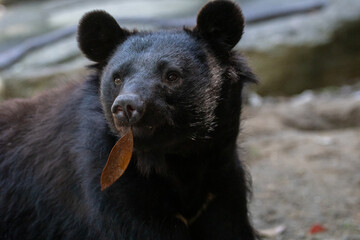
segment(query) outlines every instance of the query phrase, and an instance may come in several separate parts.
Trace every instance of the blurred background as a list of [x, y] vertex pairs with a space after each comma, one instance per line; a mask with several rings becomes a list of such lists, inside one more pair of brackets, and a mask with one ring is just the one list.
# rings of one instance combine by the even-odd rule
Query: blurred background
[[[236, 48], [244, 54], [259, 78], [261, 83], [247, 87], [245, 95], [246, 99], [243, 116], [242, 131], [239, 138], [239, 149], [252, 175], [253, 181], [253, 198], [250, 205], [255, 225], [267, 239], [327, 239], [360, 240], [360, 0], [238, 0], [246, 20], [245, 33]], [[76, 25], [85, 12], [96, 9], [104, 9], [116, 17], [123, 27], [151, 30], [195, 25], [196, 14], [207, 1], [201, 0], [0, 0], [0, 101], [17, 97], [28, 97], [41, 93], [47, 89], [85, 78], [88, 72], [85, 66], [91, 64], [78, 50], [76, 40]]]

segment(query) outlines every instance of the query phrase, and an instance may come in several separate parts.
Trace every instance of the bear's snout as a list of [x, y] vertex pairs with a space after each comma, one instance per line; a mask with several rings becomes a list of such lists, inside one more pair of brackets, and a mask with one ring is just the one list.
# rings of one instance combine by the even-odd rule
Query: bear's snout
[[113, 115], [119, 123], [127, 125], [128, 124], [134, 124], [138, 122], [142, 117], [144, 113], [145, 109], [145, 104], [143, 100], [138, 95], [134, 94], [120, 94], [115, 100], [112, 105], [111, 110]]

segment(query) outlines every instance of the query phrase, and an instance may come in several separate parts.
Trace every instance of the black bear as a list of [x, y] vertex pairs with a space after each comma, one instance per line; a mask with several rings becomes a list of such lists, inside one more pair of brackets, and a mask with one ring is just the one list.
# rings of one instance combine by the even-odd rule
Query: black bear
[[[248, 216], [248, 186], [247, 175], [238, 157], [236, 140], [238, 136], [241, 106], [241, 91], [246, 82], [255, 81], [255, 77], [240, 54], [233, 49], [242, 36], [244, 21], [240, 8], [231, 1], [209, 1], [198, 14], [196, 27], [152, 32], [131, 31], [121, 28], [113, 17], [103, 11], [94, 11], [85, 15], [80, 22], [78, 32], [79, 47], [86, 56], [95, 63], [92, 67], [93, 74], [83, 81], [25, 100], [19, 99], [6, 101], [0, 105], [0, 239], [64, 239], [185, 240], [196, 239], [251, 240], [257, 238]], [[101, 192], [100, 178], [110, 152], [122, 134], [122, 129], [131, 129], [133, 136], [133, 149], [130, 163], [122, 176], [107, 188]]]

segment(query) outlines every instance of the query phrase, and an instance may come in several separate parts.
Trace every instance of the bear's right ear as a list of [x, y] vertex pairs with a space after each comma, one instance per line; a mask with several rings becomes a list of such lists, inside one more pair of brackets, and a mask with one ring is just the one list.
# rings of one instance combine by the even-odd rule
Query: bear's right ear
[[224, 51], [230, 51], [238, 42], [241, 38], [243, 33], [244, 27], [244, 18], [241, 10], [235, 2], [227, 0], [215, 0], [207, 3], [200, 11], [197, 17], [197, 24], [194, 30], [199, 33], [202, 37], [216, 49], [220, 49]]
[[104, 11], [95, 10], [84, 15], [80, 21], [78, 28], [78, 34], [77, 38], [79, 47], [84, 54], [91, 60], [99, 63], [106, 61], [116, 48], [120, 44], [130, 35], [130, 32], [120, 27], [115, 19], [111, 15]]

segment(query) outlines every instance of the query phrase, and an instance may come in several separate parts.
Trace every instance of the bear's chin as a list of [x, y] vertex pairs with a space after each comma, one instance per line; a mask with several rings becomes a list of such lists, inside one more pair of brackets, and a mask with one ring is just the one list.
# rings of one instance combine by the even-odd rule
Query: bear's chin
[[161, 127], [155, 126], [138, 126], [134, 125], [126, 126], [120, 126], [116, 124], [115, 125], [116, 133], [119, 137], [120, 138], [123, 136], [131, 129], [134, 139], [134, 149], [149, 151], [150, 150], [155, 148], [160, 144], [156, 141], [159, 141], [159, 137], [162, 135], [157, 132], [161, 129]]
[[156, 130], [157, 127], [153, 126], [140, 126], [142, 127], [136, 126], [132, 126], [131, 128], [133, 132], [134, 137], [139, 138], [151, 138], [154, 134]]
[[161, 150], [162, 151], [165, 149], [170, 151], [173, 147], [177, 145], [180, 138], [176, 137], [177, 136], [171, 128], [164, 126], [144, 127], [140, 127], [132, 126], [132, 128], [134, 139], [134, 149], [136, 150], [148, 152], [149, 151], [157, 151]]

